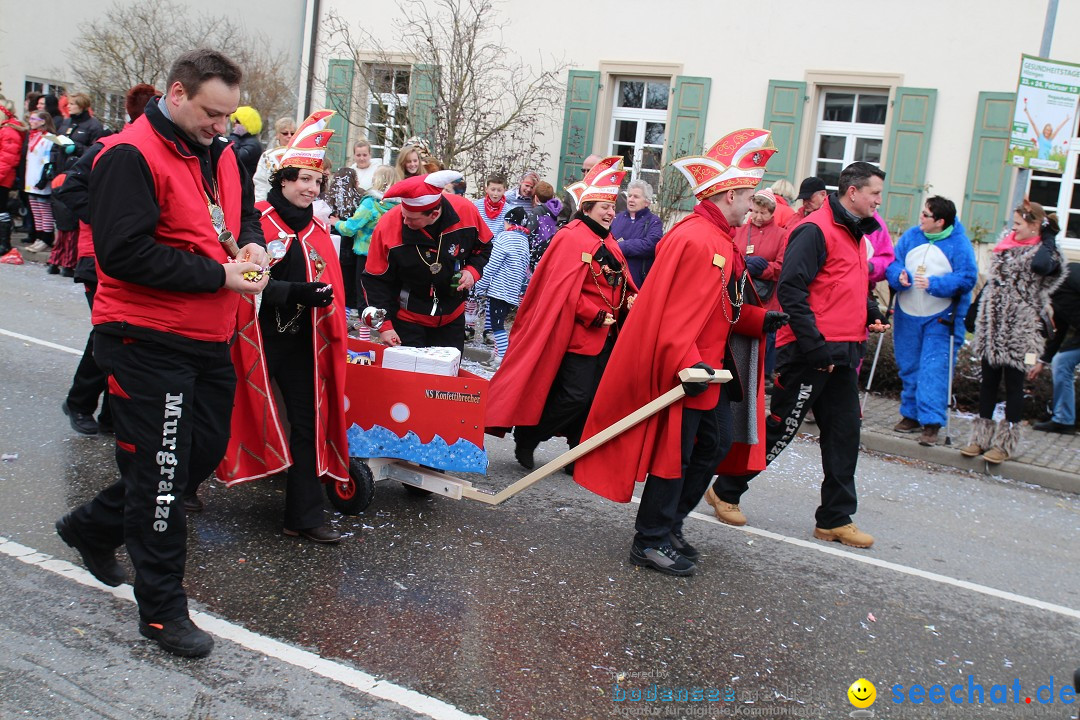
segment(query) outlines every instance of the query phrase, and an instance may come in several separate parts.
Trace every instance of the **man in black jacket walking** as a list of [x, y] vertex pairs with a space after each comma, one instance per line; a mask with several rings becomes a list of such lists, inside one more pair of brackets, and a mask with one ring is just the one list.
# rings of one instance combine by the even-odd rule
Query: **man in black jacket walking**
[[[861, 422], [856, 371], [864, 354], [867, 331], [883, 332], [888, 326], [875, 300], [868, 296], [867, 242], [862, 236], [879, 228], [873, 214], [881, 202], [885, 172], [866, 162], [854, 162], [842, 171], [836, 192], [791, 233], [776, 291], [783, 310], [790, 316], [789, 325], [778, 332], [776, 340], [778, 373], [766, 426], [766, 462], [770, 464], [791, 441], [811, 407], [818, 421], [824, 475], [814, 534], [816, 538], [862, 548], [870, 547], [875, 539], [855, 526], [851, 518], [857, 507], [855, 480]], [[719, 475], [705, 497], [719, 520], [740, 526], [747, 523], [738, 502], [755, 475], [735, 476]]]

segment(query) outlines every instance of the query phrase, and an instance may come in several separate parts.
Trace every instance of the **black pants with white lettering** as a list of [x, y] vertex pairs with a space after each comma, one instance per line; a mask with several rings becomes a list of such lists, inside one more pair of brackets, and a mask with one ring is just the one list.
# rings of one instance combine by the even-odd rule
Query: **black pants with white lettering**
[[[855, 476], [859, 447], [861, 422], [856, 369], [838, 366], [830, 373], [799, 363], [791, 363], [780, 368], [771, 401], [771, 411], [766, 421], [766, 461], [770, 464], [793, 439], [808, 411], [813, 409], [820, 434], [820, 447], [824, 477], [821, 487], [821, 503], [815, 514], [817, 527], [830, 529], [849, 524], [857, 508]], [[712, 489], [722, 501], [736, 504], [756, 474], [741, 476], [718, 475]]]
[[439, 327], [429, 327], [399, 319], [393, 320], [393, 328], [398, 334], [403, 346], [414, 347], [454, 347], [463, 353], [465, 338], [465, 319], [463, 313], [449, 323]]
[[682, 409], [681, 450], [683, 477], [671, 479], [648, 475], [642, 494], [636, 521], [636, 533], [634, 542], [639, 548], [656, 547], [668, 543], [671, 532], [681, 532], [684, 519], [700, 501], [717, 466], [726, 455], [732, 445], [732, 412], [722, 386], [718, 403], [712, 410]]
[[186, 520], [181, 498], [189, 478], [206, 478], [223, 458], [228, 439], [236, 376], [226, 347], [211, 357], [196, 357], [156, 343], [97, 332], [95, 339], [95, 360], [109, 376], [120, 480], [72, 513], [72, 522], [87, 541], [104, 549], [125, 544], [135, 571], [134, 592], [142, 619], [151, 622], [167, 621], [187, 615], [187, 601], [183, 586], [186, 555]]

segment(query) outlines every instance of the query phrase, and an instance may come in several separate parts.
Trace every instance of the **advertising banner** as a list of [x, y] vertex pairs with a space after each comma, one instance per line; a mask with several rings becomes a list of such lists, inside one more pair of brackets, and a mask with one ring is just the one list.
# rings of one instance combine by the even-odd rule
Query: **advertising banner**
[[1009, 151], [1009, 162], [1014, 165], [1059, 174], [1063, 173], [1068, 152], [1070, 139], [1074, 134], [1080, 97], [1080, 65], [1022, 55]]

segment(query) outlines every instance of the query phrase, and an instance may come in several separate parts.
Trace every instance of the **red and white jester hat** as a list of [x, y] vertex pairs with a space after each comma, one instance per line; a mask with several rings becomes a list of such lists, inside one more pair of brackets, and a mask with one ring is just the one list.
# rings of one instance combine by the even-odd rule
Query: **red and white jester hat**
[[770, 131], [759, 128], [745, 128], [728, 134], [719, 140], [702, 156], [692, 156], [675, 160], [672, 164], [679, 169], [687, 179], [695, 195], [699, 201], [721, 192], [733, 189], [757, 187], [764, 175], [766, 163], [777, 150], [772, 142]]
[[331, 110], [324, 109], [313, 112], [299, 127], [284, 150], [278, 167], [295, 167], [323, 172], [324, 168], [324, 158], [327, 146], [335, 131], [326, 127], [330, 117], [336, 113]]
[[579, 208], [583, 202], [615, 202], [622, 182], [625, 175], [622, 156], [610, 156], [602, 159], [595, 164], [581, 181], [568, 186], [566, 190], [573, 196]]
[[463, 177], [462, 173], [452, 170], [442, 170], [430, 174], [412, 177], [396, 182], [387, 189], [383, 196], [384, 200], [395, 199], [400, 199], [403, 208], [415, 212], [425, 212], [439, 207], [444, 189], [449, 184], [460, 181]]

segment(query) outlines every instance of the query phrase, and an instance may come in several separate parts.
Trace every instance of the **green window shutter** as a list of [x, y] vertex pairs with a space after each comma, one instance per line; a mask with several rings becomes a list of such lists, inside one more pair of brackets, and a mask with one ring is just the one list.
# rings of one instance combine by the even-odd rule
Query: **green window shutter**
[[433, 139], [436, 123], [436, 93], [438, 78], [438, 66], [427, 64], [417, 64], [412, 67], [409, 90], [408, 113], [411, 135], [418, 136], [428, 142], [429, 147], [434, 147]]
[[596, 71], [586, 71], [570, 70], [568, 74], [567, 89], [558, 171], [559, 190], [581, 179], [580, 164], [592, 152], [597, 104], [600, 86], [600, 73]]
[[786, 179], [798, 188], [799, 180], [796, 175], [796, 161], [806, 98], [806, 82], [770, 80], [763, 126], [772, 132], [772, 139], [778, 150], [770, 160], [761, 185], [767, 186], [780, 179]]
[[681, 172], [671, 166], [671, 162], [685, 156], [703, 154], [705, 138], [704, 134], [711, 88], [711, 77], [676, 76], [673, 99], [666, 151], [667, 168], [662, 181], [661, 204], [677, 206], [680, 210], [692, 211], [695, 201]]
[[349, 157], [348, 140], [350, 123], [349, 119], [352, 106], [352, 96], [355, 65], [351, 59], [329, 59], [326, 89], [326, 100], [328, 108], [338, 113], [329, 120], [328, 127], [334, 131], [326, 155], [334, 168], [339, 168], [347, 164]]
[[986, 242], [992, 241], [1007, 217], [1012, 168], [1006, 161], [1014, 109], [1015, 93], [997, 92], [980, 92], [969, 160], [969, 164], [963, 204], [962, 221], [969, 237], [977, 237]]
[[921, 207], [925, 185], [929, 146], [937, 93], [935, 89], [899, 87], [896, 93], [893, 110], [893, 122], [889, 132], [888, 156], [885, 170], [887, 174], [884, 191], [884, 201], [881, 215], [891, 227], [895, 218], [905, 229], [916, 223]]

